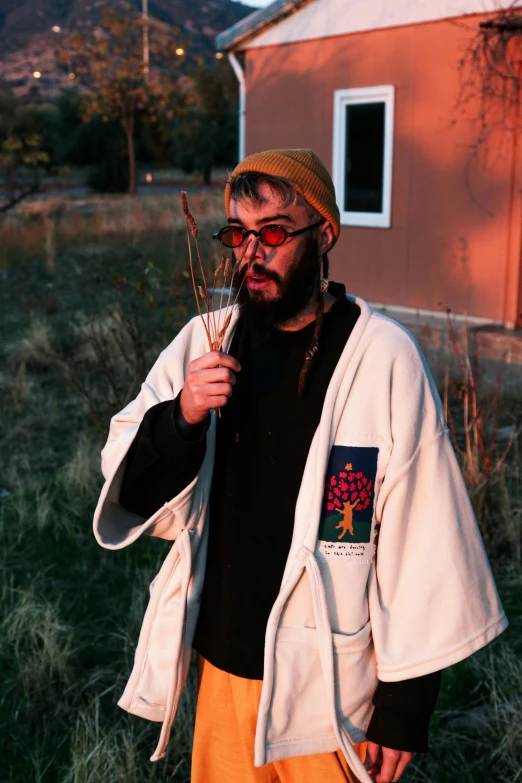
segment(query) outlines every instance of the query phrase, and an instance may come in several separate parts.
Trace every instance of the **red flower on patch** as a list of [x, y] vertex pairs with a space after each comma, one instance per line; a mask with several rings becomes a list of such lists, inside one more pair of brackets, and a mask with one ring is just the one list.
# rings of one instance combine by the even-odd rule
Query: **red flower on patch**
[[363, 473], [362, 472], [358, 472], [357, 474], [356, 472], [356, 477], [357, 479], [361, 479], [363, 475]]
[[348, 489], [348, 485], [342, 478], [340, 482], [339, 481], [339, 486], [342, 491], [346, 491]]
[[347, 475], [345, 471], [340, 471], [338, 475], [340, 475], [338, 476], [344, 479]]
[[335, 495], [340, 496], [341, 492], [339, 488], [335, 488], [333, 491]]
[[335, 507], [334, 503], [329, 503], [331, 502], [327, 503], [327, 509], [328, 511], [332, 511], [336, 508]]

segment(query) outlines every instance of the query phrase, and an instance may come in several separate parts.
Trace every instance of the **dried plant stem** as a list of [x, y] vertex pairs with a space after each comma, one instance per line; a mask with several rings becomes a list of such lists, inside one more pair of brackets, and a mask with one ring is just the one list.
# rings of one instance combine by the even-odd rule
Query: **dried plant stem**
[[[232, 296], [234, 279], [251, 243], [247, 242], [239, 259], [231, 267], [231, 261], [223, 255], [220, 263], [214, 274], [212, 288], [210, 296], [204, 267], [201, 257], [198, 239], [199, 230], [196, 222], [189, 209], [186, 192], [182, 191], [181, 196], [182, 206], [187, 225], [187, 239], [189, 254], [190, 273], [197, 307], [205, 330], [210, 351], [221, 351], [224, 343], [226, 332], [230, 324], [233, 312], [245, 279], [244, 277], [232, 302]], [[220, 296], [219, 311], [216, 318], [215, 301], [215, 291], [220, 275], [223, 279]], [[195, 243], [198, 269], [203, 284], [197, 284], [196, 277], [196, 266], [191, 241], [191, 233]], [[248, 269], [252, 264], [256, 255], [260, 240], [256, 239], [252, 249], [251, 257], [248, 263]], [[224, 315], [223, 306], [224, 289], [227, 285], [229, 272], [230, 276], [229, 288]], [[206, 312], [204, 313], [200, 300], [204, 302]], [[218, 408], [218, 415], [221, 415]]]
[[[218, 319], [216, 324], [215, 303], [215, 290], [219, 277], [223, 272], [223, 281], [221, 291], [220, 304], [221, 302], [223, 293], [223, 288], [226, 281], [227, 267], [227, 260], [223, 254], [221, 261], [214, 274], [214, 281], [212, 291], [212, 311], [213, 317], [214, 335], [220, 334], [219, 333], [221, 313], [218, 314]], [[220, 307], [221, 310], [221, 303]]]
[[[200, 252], [198, 239], [196, 233], [195, 239], [196, 253], [200, 270], [200, 272], [203, 282], [203, 287], [204, 295], [202, 295], [206, 305], [207, 315], [207, 321], [208, 327], [207, 332], [210, 336], [214, 332], [213, 336], [215, 339], [215, 330], [212, 329], [211, 320], [211, 312], [209, 308], [209, 299], [208, 290], [205, 271], [203, 265]], [[215, 340], [209, 336], [209, 342], [212, 350], [218, 350], [216, 347]], [[214, 298], [214, 294], [212, 294], [212, 303]], [[213, 306], [212, 311], [213, 313]]]
[[[189, 209], [186, 193], [182, 190], [181, 197], [183, 210], [187, 223], [187, 237], [191, 278], [198, 311], [204, 326], [210, 350], [221, 351], [224, 341], [226, 332], [231, 321], [233, 312], [245, 281], [244, 277], [232, 300], [233, 285], [235, 277], [251, 243], [247, 242], [240, 257], [231, 268], [231, 261], [224, 256], [214, 274], [211, 295], [209, 293], [204, 266], [201, 257], [198, 239], [199, 230], [196, 222]], [[221, 274], [223, 279], [220, 297], [220, 307], [216, 320], [215, 301], [215, 290]], [[202, 284], [197, 285], [194, 257], [190, 237], [191, 233], [195, 243], [197, 262]], [[248, 269], [252, 264], [256, 255], [260, 239], [256, 239], [252, 248], [251, 257], [248, 263]], [[230, 270], [231, 274], [224, 314], [222, 314], [224, 290], [227, 284]], [[206, 313], [203, 312], [200, 299], [204, 300]]]
[[223, 277], [223, 281], [220, 294], [220, 298], [219, 309], [220, 313], [218, 327], [218, 332], [220, 326], [221, 316], [221, 312], [223, 304], [223, 296], [227, 281], [230, 269], [230, 260], [223, 255], [222, 258], [222, 264], [224, 264]]
[[[235, 275], [239, 269], [240, 265], [246, 254], [248, 247], [248, 243], [234, 266], [232, 274], [226, 308], [224, 325], [220, 335], [221, 343], [223, 342], [226, 331], [230, 323], [234, 309], [237, 303], [240, 293], [245, 281], [246, 277], [245, 275], [236, 293], [232, 304], [230, 307], [231, 296], [233, 288], [233, 282]], [[259, 244], [259, 239], [256, 239], [252, 250], [250, 259], [248, 263], [248, 270], [252, 265], [256, 255]]]
[[[212, 342], [210, 334], [206, 323], [203, 314], [200, 303], [199, 298], [195, 276], [194, 269], [192, 252], [190, 240], [189, 226], [187, 221], [187, 236], [189, 255], [189, 262], [192, 282], [198, 311], [203, 323], [209, 344], [210, 349], [212, 350], [211, 344]], [[207, 307], [207, 313], [208, 311], [208, 305]]]
[[227, 300], [225, 305], [225, 309], [224, 322], [226, 323], [232, 295], [234, 279], [240, 262], [239, 261], [234, 264], [232, 270], [231, 279], [228, 288], [228, 293]]
[[[458, 370], [457, 380], [452, 380], [449, 363], [444, 375], [443, 407], [452, 442], [465, 479], [476, 516], [485, 536], [495, 536], [491, 521], [492, 505], [496, 502], [492, 486], [500, 480], [509, 452], [516, 449], [518, 440], [522, 432], [522, 424], [515, 425], [505, 445], [500, 443], [499, 424], [502, 418], [503, 402], [502, 390], [503, 382], [503, 372], [498, 372], [495, 387], [490, 392], [480, 388], [479, 357], [476, 346], [470, 343], [467, 323], [464, 324], [464, 340], [457, 339], [457, 333], [448, 312], [449, 339]], [[460, 411], [451, 408], [451, 400], [459, 401]], [[441, 369], [434, 355], [433, 363]]]

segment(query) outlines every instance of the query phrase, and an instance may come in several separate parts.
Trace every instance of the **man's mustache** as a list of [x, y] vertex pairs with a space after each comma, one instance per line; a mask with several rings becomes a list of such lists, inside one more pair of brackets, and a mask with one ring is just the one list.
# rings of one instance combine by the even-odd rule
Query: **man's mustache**
[[281, 278], [279, 274], [273, 270], [269, 269], [258, 263], [254, 262], [250, 267], [246, 266], [238, 273], [238, 279], [240, 283], [245, 276], [248, 270], [251, 274], [263, 279], [271, 280], [277, 283], [281, 283]]

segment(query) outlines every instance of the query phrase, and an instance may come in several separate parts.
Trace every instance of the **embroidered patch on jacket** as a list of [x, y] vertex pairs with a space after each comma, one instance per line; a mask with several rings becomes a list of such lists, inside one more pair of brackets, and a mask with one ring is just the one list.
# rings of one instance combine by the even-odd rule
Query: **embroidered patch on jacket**
[[[375, 493], [375, 483], [377, 471], [378, 447], [332, 446], [327, 470], [318, 537], [320, 541], [345, 544], [370, 543]], [[361, 551], [367, 549], [361, 546]]]

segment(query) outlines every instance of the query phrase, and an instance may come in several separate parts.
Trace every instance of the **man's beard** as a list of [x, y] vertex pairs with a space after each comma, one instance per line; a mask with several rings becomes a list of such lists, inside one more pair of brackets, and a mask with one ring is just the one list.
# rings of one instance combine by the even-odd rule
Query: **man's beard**
[[320, 263], [318, 244], [314, 237], [310, 237], [310, 242], [304, 247], [300, 256], [296, 258], [284, 278], [270, 268], [254, 262], [250, 268], [246, 265], [236, 274], [234, 287], [236, 291], [241, 285], [247, 271], [275, 282], [279, 292], [273, 297], [264, 298], [263, 292], [248, 289], [246, 280], [240, 290], [237, 302], [239, 306], [239, 316], [243, 322], [263, 330], [269, 330], [292, 320], [302, 312], [319, 291]]

